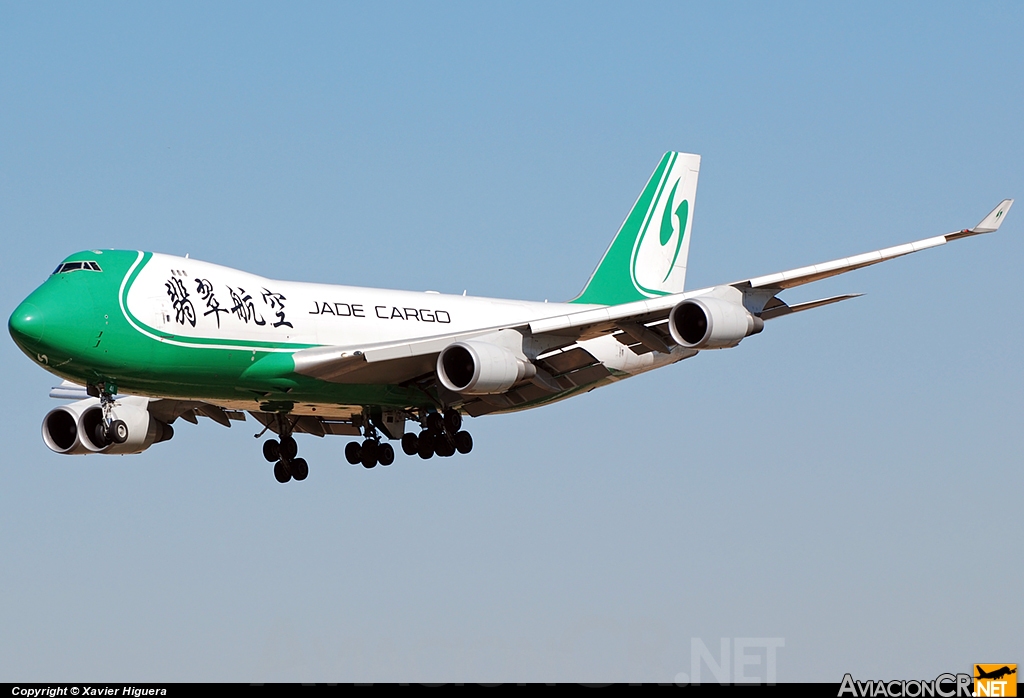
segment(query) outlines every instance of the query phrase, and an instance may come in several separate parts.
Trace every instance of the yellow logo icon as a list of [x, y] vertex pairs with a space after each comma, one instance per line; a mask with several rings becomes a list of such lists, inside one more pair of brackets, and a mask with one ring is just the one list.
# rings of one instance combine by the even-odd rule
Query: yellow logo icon
[[973, 695], [977, 697], [1004, 697], [1017, 696], [1017, 664], [974, 664], [974, 679], [975, 687]]

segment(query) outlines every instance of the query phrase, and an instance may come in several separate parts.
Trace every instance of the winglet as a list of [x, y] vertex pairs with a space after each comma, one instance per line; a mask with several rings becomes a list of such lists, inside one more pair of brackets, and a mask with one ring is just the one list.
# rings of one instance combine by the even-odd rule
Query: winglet
[[980, 222], [975, 227], [970, 230], [974, 233], [984, 233], [993, 232], [998, 229], [1013, 203], [1013, 199], [1005, 199], [996, 207]]
[[998, 229], [1005, 218], [1013, 203], [1014, 199], [1005, 199], [974, 227], [945, 235], [946, 242], [961, 238], [975, 235], [994, 232]]

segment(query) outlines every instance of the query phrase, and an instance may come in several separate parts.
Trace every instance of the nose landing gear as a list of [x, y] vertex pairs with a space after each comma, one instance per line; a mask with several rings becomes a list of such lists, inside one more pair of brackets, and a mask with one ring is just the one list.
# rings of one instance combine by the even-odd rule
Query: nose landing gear
[[90, 395], [99, 398], [103, 418], [95, 426], [90, 435], [97, 446], [104, 448], [112, 444], [123, 444], [128, 440], [129, 430], [125, 422], [115, 418], [113, 413], [114, 397], [117, 391], [117, 387], [109, 383], [104, 383], [93, 386], [89, 386], [87, 390]]

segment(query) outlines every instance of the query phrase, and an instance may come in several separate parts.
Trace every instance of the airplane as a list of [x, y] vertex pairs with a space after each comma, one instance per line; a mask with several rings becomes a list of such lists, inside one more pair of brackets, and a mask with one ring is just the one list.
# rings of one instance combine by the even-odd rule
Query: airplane
[[369, 468], [393, 464], [397, 440], [405, 454], [425, 459], [469, 453], [474, 444], [463, 419], [535, 408], [713, 350], [730, 348], [763, 330], [766, 321], [856, 297], [853, 293], [790, 305], [777, 297], [785, 290], [957, 240], [998, 230], [1014, 200], [1005, 199], [975, 227], [859, 255], [697, 290], [683, 291], [701, 156], [670, 151], [663, 156], [580, 295], [561, 304], [275, 280], [186, 257], [131, 250], [89, 250], [70, 255], [15, 310], [8, 321], [11, 337], [31, 360], [64, 381], [50, 396], [76, 400], [47, 412], [41, 425], [44, 444], [57, 454], [136, 454], [172, 437], [178, 418], [195, 424], [199, 415], [227, 426], [250, 415], [272, 436], [263, 442], [263, 453], [279, 482], [306, 480], [310, 467], [298, 454], [296, 434], [352, 436], [344, 451], [347, 462]]
[[1016, 673], [1016, 665], [1012, 670], [1009, 666], [1005, 665], [998, 669], [988, 672], [981, 669], [980, 666], [976, 665], [977, 675], [973, 678], [980, 679], [990, 679], [997, 680], [1009, 675]]

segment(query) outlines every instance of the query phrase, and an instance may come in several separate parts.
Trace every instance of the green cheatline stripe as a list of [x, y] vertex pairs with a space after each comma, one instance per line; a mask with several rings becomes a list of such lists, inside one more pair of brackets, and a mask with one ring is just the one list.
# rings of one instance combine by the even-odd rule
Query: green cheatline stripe
[[194, 348], [235, 348], [241, 350], [272, 350], [276, 349], [295, 350], [304, 349], [323, 345], [314, 344], [258, 341], [250, 340], [233, 340], [201, 337], [195, 338], [167, 333], [153, 328], [140, 320], [130, 311], [127, 300], [128, 293], [135, 280], [152, 257], [152, 253], [144, 251], [142, 262], [137, 265], [130, 275], [124, 288], [121, 300], [121, 304], [130, 322], [150, 333], [159, 339], [177, 344], [192, 345], [202, 345]]

